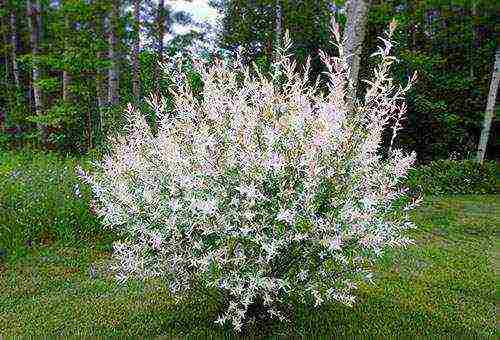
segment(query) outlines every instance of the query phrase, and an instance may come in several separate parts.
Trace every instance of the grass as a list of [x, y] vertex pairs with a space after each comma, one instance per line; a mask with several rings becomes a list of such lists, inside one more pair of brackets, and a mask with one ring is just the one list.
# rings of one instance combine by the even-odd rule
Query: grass
[[[326, 305], [316, 310], [296, 303], [296, 315], [292, 323], [269, 322], [250, 326], [249, 335], [359, 335], [382, 336], [448, 335], [491, 336], [497, 334], [495, 301], [499, 300], [495, 271], [498, 267], [499, 243], [496, 237], [500, 223], [500, 195], [473, 195], [427, 198], [414, 217], [419, 229], [412, 233], [418, 244], [406, 250], [389, 253], [381, 259], [375, 286], [360, 286], [358, 303], [352, 308], [336, 305]], [[33, 247], [23, 258], [10, 259], [0, 268], [0, 334], [5, 336], [24, 335], [133, 335], [137, 336], [196, 335], [229, 336], [231, 332], [218, 328], [213, 322], [221, 307], [217, 292], [199, 289], [177, 306], [159, 281], [131, 282], [122, 286], [116, 284], [104, 268], [109, 256], [109, 249], [98, 244], [81, 242], [70, 246], [64, 243]], [[97, 275], [88, 275], [92, 267]]]
[[100, 237], [102, 233], [98, 220], [89, 211], [88, 203], [90, 194], [88, 188], [82, 186], [75, 174], [75, 165], [80, 164], [87, 166], [89, 162], [88, 158], [80, 158], [62, 157], [53, 153], [46, 154], [28, 150], [0, 152], [0, 249], [5, 249], [12, 256], [24, 256], [27, 248], [27, 244], [53, 243], [55, 241], [63, 241], [67, 244], [73, 244], [85, 239]]

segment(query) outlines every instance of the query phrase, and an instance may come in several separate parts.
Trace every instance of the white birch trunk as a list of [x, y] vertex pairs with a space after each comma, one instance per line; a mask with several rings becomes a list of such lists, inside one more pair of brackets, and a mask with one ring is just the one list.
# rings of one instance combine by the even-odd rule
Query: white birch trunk
[[[41, 11], [40, 0], [28, 0], [27, 4], [28, 8], [28, 12], [30, 33], [30, 39], [32, 54], [34, 60], [33, 64], [32, 81], [33, 93], [35, 109], [35, 112], [38, 117], [43, 117], [43, 107], [41, 90], [37, 84], [41, 77], [41, 72], [40, 67], [38, 64], [37, 58], [39, 54], [39, 41], [41, 28], [40, 9]], [[47, 129], [45, 125], [38, 123], [37, 126], [40, 136], [40, 141], [42, 145], [46, 145], [48, 137]]]
[[344, 41], [343, 48], [344, 52], [348, 57], [348, 61], [350, 69], [350, 74], [349, 76], [352, 87], [350, 95], [354, 98], [356, 94], [356, 90], [360, 65], [360, 56], [362, 52], [363, 43], [366, 32], [366, 25], [370, 3], [369, 0], [351, 0], [346, 4], [347, 20], [344, 36]]
[[495, 57], [495, 62], [492, 74], [492, 78], [489, 91], [486, 110], [481, 134], [478, 146], [477, 159], [478, 162], [482, 163], [484, 159], [485, 155], [490, 132], [491, 124], [495, 116], [495, 110], [496, 100], [500, 78], [500, 46], [497, 46]]
[[10, 35], [11, 53], [12, 65], [13, 71], [14, 81], [16, 88], [20, 88], [20, 78], [18, 65], [17, 60], [17, 51], [18, 41], [17, 37], [16, 18], [16, 14], [14, 9], [12, 9], [10, 14], [10, 18], [9, 22], [10, 26]]

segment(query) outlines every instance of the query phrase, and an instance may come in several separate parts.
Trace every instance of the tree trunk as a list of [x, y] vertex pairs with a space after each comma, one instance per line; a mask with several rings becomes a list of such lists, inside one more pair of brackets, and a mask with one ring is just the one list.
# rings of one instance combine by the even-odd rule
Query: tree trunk
[[275, 42], [274, 51], [272, 59], [273, 63], [277, 61], [279, 49], [281, 48], [282, 32], [282, 1], [280, 0], [276, 0], [275, 9]]
[[135, 35], [133, 48], [132, 53], [133, 82], [133, 93], [135, 97], [140, 97], [140, 90], [139, 67], [139, 60], [140, 38], [140, 19], [139, 15], [140, 11], [140, 0], [134, 0], [133, 7], [134, 5], [134, 25]]
[[71, 77], [68, 71], [67, 70], [63, 70], [63, 101], [68, 102], [70, 101], [69, 86], [71, 81]]
[[[64, 65], [63, 74], [63, 101], [65, 102], [69, 102], [71, 98], [70, 97], [70, 93], [69, 89], [71, 81], [71, 77], [70, 73], [68, 69], [68, 65]], [[65, 21], [66, 30], [65, 35], [64, 45], [65, 53], [68, 53], [69, 47], [70, 47], [68, 35], [71, 33], [71, 27], [72, 29], [70, 22], [68, 18], [66, 18]]]
[[360, 65], [360, 56], [362, 52], [363, 42], [366, 31], [366, 25], [370, 3], [369, 0], [350, 0], [347, 5], [347, 12], [348, 16], [344, 36], [344, 40], [343, 49], [348, 61], [350, 72], [349, 77], [352, 87], [350, 95], [354, 98], [356, 94], [356, 90]]
[[[104, 73], [98, 65], [95, 74], [95, 78], [97, 106], [97, 129], [99, 138], [102, 138], [104, 129], [103, 118], [103, 113], [107, 103], [107, 91], [105, 83], [105, 77]], [[96, 36], [102, 37], [105, 41], [107, 29], [106, 27], [107, 19], [107, 13], [101, 9], [100, 2], [99, 0], [93, 0], [93, 4], [97, 7], [97, 13], [94, 20], [92, 20], [92, 28]], [[106, 51], [99, 48], [96, 53], [96, 57], [97, 61], [102, 61], [106, 59]]]
[[412, 53], [416, 53], [416, 23], [415, 6], [413, 2], [414, 1], [409, 1], [409, 8], [410, 20], [409, 24], [410, 36], [409, 48]]
[[103, 76], [100, 73], [96, 75], [96, 80], [97, 102], [97, 114], [98, 132], [100, 136], [102, 136], [104, 132], [103, 113], [103, 109], [106, 105], [105, 92], [103, 81], [101, 77]]
[[[95, 77], [97, 97], [97, 107], [99, 128], [99, 132], [102, 133], [103, 131], [103, 125], [102, 112], [103, 108], [107, 105], [106, 92], [104, 81], [104, 77], [101, 70], [97, 69]], [[97, 59], [102, 61], [105, 57], [105, 53], [102, 51], [97, 51]]]
[[483, 162], [485, 155], [490, 132], [491, 124], [493, 119], [495, 115], [495, 107], [500, 77], [500, 46], [497, 46], [495, 57], [495, 62], [492, 74], [492, 80], [491, 80], [487, 104], [484, 121], [479, 143], [478, 145], [477, 160], [480, 164]]
[[17, 53], [18, 43], [16, 23], [16, 16], [15, 9], [12, 7], [10, 15], [10, 35], [11, 53], [12, 65], [14, 81], [16, 88], [20, 88], [20, 78], [18, 65], [17, 60]]
[[344, 12], [344, 16], [345, 14], [346, 18], [349, 18], [352, 14], [353, 5], [355, 5], [356, 1], [357, 0], [346, 0], [344, 7], [345, 11]]
[[161, 64], [163, 61], [164, 46], [165, 26], [165, 7], [164, 0], [159, 0], [158, 3], [157, 24], [158, 25], [157, 30], [158, 28], [157, 47], [158, 59]]
[[[103, 122], [102, 115], [103, 109], [106, 105], [107, 99], [107, 93], [104, 82], [104, 78], [103, 73], [98, 66], [95, 73], [96, 94], [97, 106], [97, 115], [98, 129], [99, 135], [102, 135], [103, 129]], [[105, 37], [107, 31], [106, 26], [106, 14], [99, 9], [99, 11], [94, 20], [92, 20], [92, 28], [96, 36]], [[99, 62], [106, 58], [106, 52], [100, 49], [96, 53], [96, 58]], [[99, 2], [94, 0], [94, 4]]]
[[[4, 68], [5, 76], [0, 80], [3, 84], [5, 91], [10, 87], [9, 80], [9, 63], [9, 53], [8, 48], [3, 48], [3, 54], [1, 64]], [[7, 20], [4, 21], [4, 18], [0, 18], [0, 30], [2, 33], [2, 39], [1, 44], [4, 46], [8, 46], [10, 42], [10, 37], [6, 29], [10, 29], [10, 22]], [[7, 119], [7, 113], [8, 107], [7, 105], [4, 107], [0, 107], [0, 132], [4, 132]], [[7, 12], [8, 10], [6, 3], [2, 0], [0, 0], [0, 10]]]
[[119, 88], [119, 77], [118, 54], [118, 32], [117, 28], [118, 24], [120, 8], [120, 0], [112, 0], [112, 8], [110, 16], [108, 20], [109, 38], [109, 58], [111, 62], [111, 66], [109, 70], [108, 77], [108, 102], [112, 105], [117, 104], [119, 100], [119, 96], [118, 92]]
[[[43, 107], [41, 90], [37, 84], [41, 77], [41, 71], [37, 60], [39, 53], [39, 41], [41, 30], [41, 23], [40, 10], [41, 12], [40, 0], [28, 0], [27, 4], [28, 8], [28, 12], [30, 33], [30, 41], [32, 50], [33, 64], [32, 80], [33, 94], [36, 115], [39, 117], [43, 117]], [[37, 127], [40, 135], [40, 142], [42, 146], [46, 146], [48, 137], [47, 128], [44, 124], [37, 123]]]
[[158, 0], [157, 24], [157, 51], [158, 63], [156, 66], [157, 72], [156, 70], [155, 85], [156, 89], [159, 93], [160, 89], [160, 81], [162, 73], [163, 72], [161, 66], [164, 60], [163, 53], [164, 55], [164, 43], [165, 29], [166, 31], [165, 24], [166, 19], [165, 16], [165, 5], [164, 0]]

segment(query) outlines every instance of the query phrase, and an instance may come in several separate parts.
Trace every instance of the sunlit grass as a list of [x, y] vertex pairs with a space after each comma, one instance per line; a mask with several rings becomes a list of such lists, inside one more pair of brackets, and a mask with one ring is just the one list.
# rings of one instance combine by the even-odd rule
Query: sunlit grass
[[[415, 220], [420, 228], [413, 233], [417, 244], [407, 249], [387, 254], [381, 261], [375, 286], [360, 287], [358, 304], [352, 308], [334, 304], [315, 309], [296, 304], [294, 317], [291, 323], [265, 322], [250, 326], [248, 333], [256, 335], [298, 335], [302, 334], [345, 335], [468, 335], [485, 336], [495, 334], [495, 286], [494, 259], [498, 254], [498, 242], [493, 239], [500, 223], [499, 195], [428, 198], [425, 203], [415, 214]], [[176, 305], [160, 281], [130, 282], [123, 286], [117, 285], [105, 268], [109, 255], [105, 248], [82, 243], [73, 247], [59, 244], [32, 249], [26, 257], [4, 263], [0, 276], [0, 335], [136, 335], [147, 336], [170, 335], [228, 335], [213, 323], [222, 305], [217, 292], [198, 289], [188, 300]]]

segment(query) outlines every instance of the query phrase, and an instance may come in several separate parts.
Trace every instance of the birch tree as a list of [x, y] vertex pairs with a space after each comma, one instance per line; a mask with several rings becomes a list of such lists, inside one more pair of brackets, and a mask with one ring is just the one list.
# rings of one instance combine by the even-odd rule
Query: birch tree
[[[29, 27], [31, 48], [33, 61], [32, 74], [32, 79], [33, 95], [35, 108], [35, 112], [38, 118], [43, 117], [43, 107], [41, 90], [38, 83], [41, 78], [41, 72], [38, 60], [40, 49], [40, 41], [39, 43], [41, 28], [41, 18], [40, 14], [41, 10], [40, 0], [27, 0], [27, 12]], [[39, 131], [41, 145], [46, 145], [47, 143], [48, 135], [46, 126], [40, 122], [38, 122], [37, 127]]]
[[281, 46], [282, 32], [282, 1], [280, 0], [276, 0], [275, 7], [275, 44], [273, 56], [273, 61], [276, 61], [278, 57], [278, 52]]
[[366, 26], [369, 8], [370, 6], [370, 0], [348, 0], [346, 4], [346, 9], [347, 21], [344, 36], [343, 48], [344, 52], [347, 56], [347, 61], [350, 67], [350, 72], [349, 76], [352, 88], [350, 96], [355, 97], [360, 65], [360, 57], [362, 50], [363, 42], [366, 32]]
[[485, 115], [483, 126], [478, 146], [477, 159], [478, 162], [482, 163], [484, 159], [486, 151], [492, 121], [495, 115], [495, 110], [496, 100], [500, 78], [500, 46], [497, 46], [495, 56], [495, 61], [490, 86]]
[[12, 65], [14, 81], [16, 88], [20, 88], [20, 77], [18, 65], [17, 60], [17, 53], [18, 43], [17, 32], [16, 21], [17, 23], [16, 17], [16, 13], [15, 8], [11, 8], [10, 16], [9, 20], [10, 32], [10, 37], [11, 53]]
[[107, 19], [107, 25], [109, 32], [109, 59], [111, 63], [108, 73], [108, 100], [109, 104], [114, 105], [118, 103], [119, 99], [119, 72], [118, 57], [119, 59], [118, 50], [118, 24], [120, 9], [120, 0], [113, 0], [111, 6], [111, 11], [110, 15]]

